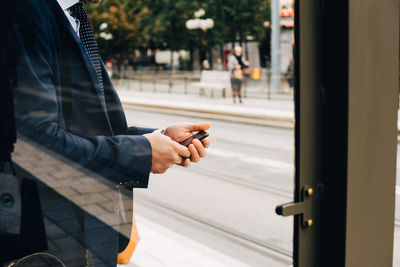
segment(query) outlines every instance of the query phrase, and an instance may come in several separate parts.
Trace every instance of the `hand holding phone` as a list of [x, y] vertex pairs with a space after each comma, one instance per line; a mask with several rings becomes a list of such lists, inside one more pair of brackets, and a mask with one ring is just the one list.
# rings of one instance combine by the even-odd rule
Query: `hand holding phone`
[[190, 137], [186, 139], [179, 143], [182, 145], [187, 147], [191, 144], [194, 139], [198, 139], [200, 141], [208, 137], [209, 135], [210, 134], [203, 130], [201, 131], [200, 131]]

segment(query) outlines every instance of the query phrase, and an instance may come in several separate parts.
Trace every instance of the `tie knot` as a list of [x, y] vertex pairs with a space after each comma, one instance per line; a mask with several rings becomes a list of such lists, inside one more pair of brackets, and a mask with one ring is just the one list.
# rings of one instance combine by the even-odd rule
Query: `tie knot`
[[87, 16], [87, 15], [83, 7], [84, 5], [84, 3], [80, 1], [72, 6], [70, 8], [71, 15], [72, 15], [79, 20]]

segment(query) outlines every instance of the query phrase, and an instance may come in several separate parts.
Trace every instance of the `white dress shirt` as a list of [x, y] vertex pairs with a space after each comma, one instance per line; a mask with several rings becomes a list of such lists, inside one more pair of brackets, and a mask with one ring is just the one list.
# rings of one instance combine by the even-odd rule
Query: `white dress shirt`
[[72, 16], [69, 8], [79, 2], [79, 0], [57, 0], [58, 2], [58, 3], [63, 10], [71, 25], [79, 37], [79, 27], [80, 25], [79, 20], [78, 20], [73, 17]]

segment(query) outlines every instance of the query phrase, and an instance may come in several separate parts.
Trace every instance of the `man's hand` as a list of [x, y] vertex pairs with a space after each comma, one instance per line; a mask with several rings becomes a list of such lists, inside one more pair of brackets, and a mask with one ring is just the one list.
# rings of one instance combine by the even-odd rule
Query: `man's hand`
[[[167, 127], [165, 131], [164, 130], [164, 135], [168, 136], [173, 140], [179, 143], [180, 142], [193, 135], [193, 132], [204, 130], [208, 130], [212, 125], [208, 122], [203, 122], [201, 123], [182, 123], [174, 125]], [[206, 138], [201, 141], [196, 139], [192, 141], [188, 148], [190, 152], [190, 159], [194, 162], [198, 162], [201, 158], [206, 156], [206, 149], [210, 144], [210, 138]]]
[[189, 149], [172, 140], [167, 136], [157, 132], [153, 133], [142, 135], [149, 140], [152, 148], [152, 162], [151, 173], [163, 173], [174, 164], [180, 165], [184, 167], [188, 167], [190, 163], [190, 159], [189, 158], [191, 154], [189, 151]]

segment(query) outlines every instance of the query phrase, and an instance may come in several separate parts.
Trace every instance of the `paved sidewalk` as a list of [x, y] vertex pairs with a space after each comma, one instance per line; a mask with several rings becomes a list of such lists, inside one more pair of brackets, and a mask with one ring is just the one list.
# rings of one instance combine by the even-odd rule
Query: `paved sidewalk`
[[[129, 90], [118, 90], [121, 101], [126, 107], [131, 107], [139, 109], [158, 111], [172, 114], [185, 115], [192, 117], [211, 119], [216, 119], [261, 125], [285, 128], [294, 128], [294, 105], [293, 96], [286, 94], [278, 94], [272, 95], [272, 99], [260, 98], [243, 98], [243, 104], [236, 103], [235, 105], [230, 97], [224, 98], [220, 97], [212, 98], [208, 96], [201, 96], [193, 94], [150, 92], [144, 92]], [[399, 109], [398, 120], [398, 132], [400, 135], [400, 111]]]
[[292, 97], [288, 95], [281, 95], [279, 99], [249, 98], [243, 98], [243, 104], [236, 103], [235, 105], [230, 97], [226, 98], [219, 97], [215, 98], [206, 97], [193, 94], [161, 93], [143, 92], [128, 90], [118, 90], [122, 103], [127, 107], [132, 107], [137, 109], [154, 110], [166, 113], [185, 115], [192, 117], [196, 117], [225, 120], [238, 122], [272, 126], [287, 128], [293, 128], [294, 116], [294, 106]]
[[131, 264], [125, 265], [117, 265], [120, 267], [180, 267], [205, 267], [245, 267], [249, 266], [238, 261], [215, 250], [190, 239], [176, 232], [170, 230], [160, 225], [146, 219], [136, 214], [135, 216], [141, 238], [133, 255], [131, 260]]

